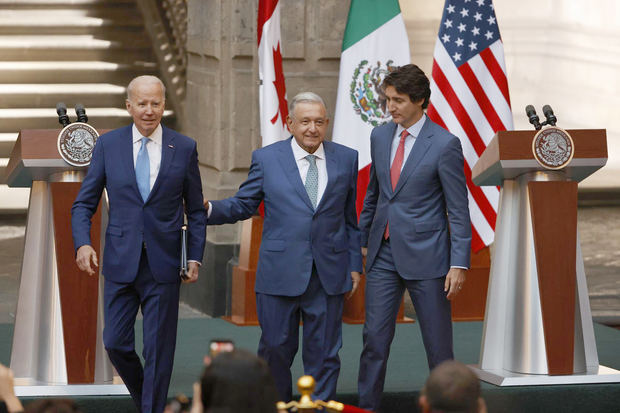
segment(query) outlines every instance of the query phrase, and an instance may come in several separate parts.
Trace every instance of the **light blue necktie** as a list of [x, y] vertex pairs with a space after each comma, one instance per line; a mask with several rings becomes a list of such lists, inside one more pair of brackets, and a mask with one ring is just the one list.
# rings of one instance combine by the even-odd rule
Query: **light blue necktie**
[[146, 146], [149, 140], [146, 136], [141, 139], [141, 146], [137, 156], [136, 164], [135, 169], [136, 177], [138, 188], [143, 199], [143, 201], [146, 201], [150, 192], [150, 164], [148, 152]]
[[307, 159], [309, 163], [309, 167], [306, 178], [305, 184], [305, 188], [312, 204], [312, 205], [315, 210], [317, 206], [318, 190], [318, 169], [316, 163], [316, 155], [308, 155], [304, 158]]

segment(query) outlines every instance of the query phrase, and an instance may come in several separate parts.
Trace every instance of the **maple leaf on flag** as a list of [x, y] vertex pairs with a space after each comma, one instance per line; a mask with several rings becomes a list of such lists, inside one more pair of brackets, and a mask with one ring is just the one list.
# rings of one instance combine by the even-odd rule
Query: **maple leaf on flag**
[[277, 49], [273, 48], [273, 58], [275, 77], [273, 83], [276, 89], [278, 100], [278, 110], [275, 115], [271, 120], [271, 124], [275, 124], [280, 114], [282, 125], [285, 126], [285, 120], [288, 115], [288, 110], [286, 96], [285, 79], [284, 79], [280, 44], [278, 41]]

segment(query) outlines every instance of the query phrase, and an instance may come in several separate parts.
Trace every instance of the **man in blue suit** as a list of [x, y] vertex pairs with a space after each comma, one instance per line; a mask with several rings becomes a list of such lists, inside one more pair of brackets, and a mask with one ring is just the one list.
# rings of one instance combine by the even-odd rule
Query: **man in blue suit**
[[324, 103], [318, 95], [308, 92], [296, 95], [291, 102], [287, 123], [293, 137], [254, 151], [248, 177], [233, 198], [210, 202], [208, 224], [232, 223], [252, 216], [264, 200], [265, 216], [255, 284], [258, 318], [262, 331], [258, 352], [269, 364], [282, 399], [287, 401], [292, 399], [292, 382], [290, 368], [298, 348], [300, 317], [303, 322], [303, 355], [304, 371], [316, 379], [315, 396], [326, 401], [334, 398], [340, 368], [339, 351], [342, 345], [341, 330], [344, 294], [355, 289], [359, 281], [362, 264], [355, 206], [358, 165], [356, 151], [335, 143], [324, 141], [328, 120]]
[[424, 113], [430, 98], [429, 80], [416, 65], [405, 65], [388, 74], [384, 80], [383, 87], [392, 121], [373, 130], [371, 134], [371, 152], [372, 164], [369, 183], [359, 223], [363, 246], [367, 246], [366, 316], [363, 334], [364, 347], [361, 356], [358, 384], [360, 407], [374, 411], [378, 410], [383, 389], [390, 346], [394, 335], [396, 315], [405, 289], [409, 291], [420, 327], [430, 369], [445, 360], [453, 358], [451, 313], [450, 300], [457, 295], [465, 280], [465, 273], [470, 263], [471, 232], [462, 148], [459, 139], [431, 121]]
[[[181, 232], [185, 210], [188, 220], [188, 274], [186, 282], [196, 282], [204, 248], [206, 223], [195, 141], [160, 125], [165, 103], [165, 87], [155, 76], [140, 76], [131, 81], [127, 88], [126, 106], [133, 119], [133, 124], [104, 134], [97, 140], [88, 172], [72, 208], [72, 226], [77, 266], [92, 275], [98, 262], [90, 240], [91, 217], [96, 211], [103, 189], [107, 190], [109, 205], [109, 221], [106, 232], [102, 273], [104, 277], [104, 345], [111, 361], [126, 385], [140, 412], [162, 412], [165, 406], [172, 369], [176, 338], [179, 299]], [[143, 315], [144, 368], [134, 348], [134, 325], [139, 307]]]

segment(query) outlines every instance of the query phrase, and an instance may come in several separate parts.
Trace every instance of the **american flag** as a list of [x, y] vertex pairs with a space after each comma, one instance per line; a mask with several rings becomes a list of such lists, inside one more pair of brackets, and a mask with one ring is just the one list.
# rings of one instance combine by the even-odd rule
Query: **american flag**
[[472, 249], [476, 252], [493, 242], [499, 197], [499, 187], [478, 187], [471, 181], [471, 170], [497, 131], [513, 129], [513, 125], [503, 49], [492, 0], [446, 0], [434, 53], [431, 84], [431, 97], [427, 113], [432, 120], [460, 138], [463, 147], [472, 227]]

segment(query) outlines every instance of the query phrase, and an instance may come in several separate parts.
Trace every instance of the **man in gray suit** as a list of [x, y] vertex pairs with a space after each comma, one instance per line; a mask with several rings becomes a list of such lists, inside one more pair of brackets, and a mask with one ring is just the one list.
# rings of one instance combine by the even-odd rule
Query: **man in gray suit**
[[451, 314], [450, 300], [457, 295], [465, 280], [465, 274], [470, 262], [471, 228], [462, 149], [459, 139], [431, 121], [424, 113], [430, 98], [429, 80], [416, 65], [405, 65], [386, 75], [383, 85], [392, 122], [375, 128], [371, 134], [371, 150], [372, 164], [368, 189], [359, 222], [363, 246], [367, 246], [366, 318], [363, 334], [364, 347], [361, 356], [358, 384], [360, 407], [374, 411], [378, 410], [383, 389], [389, 350], [394, 335], [396, 316], [404, 290], [408, 290], [416, 310], [430, 369], [445, 360], [453, 358]]

